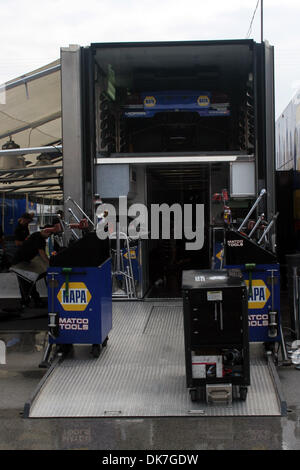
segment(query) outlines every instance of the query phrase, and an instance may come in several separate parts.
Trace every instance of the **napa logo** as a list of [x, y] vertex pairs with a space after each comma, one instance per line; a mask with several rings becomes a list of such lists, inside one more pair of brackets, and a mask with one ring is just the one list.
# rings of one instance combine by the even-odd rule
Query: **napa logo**
[[[137, 257], [136, 250], [130, 250], [130, 258], [133, 259], [137, 259]], [[128, 259], [128, 251], [126, 251], [123, 256], [124, 256], [125, 259]]]
[[210, 99], [208, 95], [200, 95], [197, 100], [198, 105], [201, 107], [209, 107], [210, 105]]
[[223, 255], [223, 251], [225, 250], [221, 249], [216, 255], [216, 258], [220, 261], [222, 261]]
[[57, 298], [62, 307], [66, 311], [84, 311], [89, 303], [92, 297], [86, 285], [82, 282], [70, 282], [68, 285], [68, 290], [66, 287], [66, 283], [63, 284], [57, 295]]
[[154, 107], [156, 104], [156, 98], [153, 96], [146, 96], [144, 99], [144, 106], [148, 108], [149, 107]]
[[248, 290], [248, 308], [251, 309], [263, 309], [268, 300], [270, 296], [270, 292], [263, 280], [258, 279], [253, 279], [250, 286], [249, 280], [245, 280]]

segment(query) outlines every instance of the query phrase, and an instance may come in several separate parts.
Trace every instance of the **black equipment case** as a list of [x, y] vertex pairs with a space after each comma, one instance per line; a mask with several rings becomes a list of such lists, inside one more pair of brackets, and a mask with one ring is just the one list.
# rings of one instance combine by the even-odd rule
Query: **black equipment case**
[[248, 324], [248, 309], [247, 288], [240, 270], [236, 269], [224, 270], [193, 270], [183, 271], [182, 283], [183, 297], [184, 328], [186, 371], [186, 381], [193, 402], [201, 397], [201, 388], [208, 384], [230, 384], [234, 386], [239, 386], [239, 395], [242, 400], [246, 400], [247, 388], [250, 383]]

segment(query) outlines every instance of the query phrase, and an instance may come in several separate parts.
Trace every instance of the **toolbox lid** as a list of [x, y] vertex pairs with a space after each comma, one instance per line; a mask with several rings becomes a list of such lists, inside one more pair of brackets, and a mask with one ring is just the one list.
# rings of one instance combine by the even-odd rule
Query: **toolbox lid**
[[265, 264], [272, 264], [276, 263], [276, 255], [272, 252], [266, 249], [259, 245], [253, 240], [249, 239], [246, 235], [241, 233], [236, 230], [225, 230], [225, 265], [238, 265], [250, 263]]
[[223, 269], [221, 270], [189, 270], [183, 271], [182, 276], [182, 289], [191, 289], [222, 288], [231, 287], [235, 285], [241, 286], [244, 285], [243, 277], [241, 272], [239, 269], [229, 270]]

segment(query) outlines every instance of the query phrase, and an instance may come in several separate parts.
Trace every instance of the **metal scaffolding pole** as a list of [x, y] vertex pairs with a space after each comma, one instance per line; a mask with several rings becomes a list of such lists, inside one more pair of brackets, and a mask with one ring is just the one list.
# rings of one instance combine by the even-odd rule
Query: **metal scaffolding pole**
[[13, 129], [11, 129], [2, 134], [0, 134], [0, 139], [2, 139], [6, 137], [11, 136], [29, 129], [35, 129], [47, 123], [60, 118], [61, 116], [61, 111], [57, 111], [59, 112], [54, 113], [51, 115], [34, 122], [26, 124], [24, 126]]
[[0, 150], [0, 156], [15, 155], [39, 154], [42, 153], [53, 153], [62, 152], [62, 145], [53, 145], [51, 146], [37, 147], [23, 148]]
[[48, 170], [59, 169], [63, 169], [63, 167], [61, 166], [44, 165], [42, 166], [34, 166], [23, 168], [12, 169], [0, 170], [0, 176], [1, 174], [16, 173], [20, 173], [20, 174], [28, 172], [39, 171]]
[[7, 90], [14, 88], [21, 85], [25, 85], [29, 82], [48, 75], [55, 72], [59, 71], [61, 68], [61, 64], [57, 64], [57, 65], [32, 74], [16, 80], [9, 83], [5, 83], [0, 86], [0, 92], [2, 89]]
[[[7, 193], [18, 190], [30, 190], [27, 192], [30, 192], [31, 185], [25, 185], [21, 186], [9, 186], [6, 191], [2, 186], [1, 188], [1, 192]], [[59, 185], [56, 183], [47, 183], [43, 184], [34, 186], [33, 189], [38, 189], [39, 187], [42, 189], [50, 187], [56, 187]], [[26, 192], [28, 191], [23, 191]]]
[[[48, 180], [59, 179], [59, 176], [48, 176], [46, 177], [41, 177], [27, 178], [26, 176], [26, 182], [30, 182]], [[0, 176], [0, 184], [9, 184], [15, 182], [21, 181], [21, 178], [1, 178]], [[0, 188], [3, 189], [3, 187]]]
[[[31, 190], [26, 192], [29, 194], [34, 193], [38, 193], [42, 195], [44, 195], [50, 193], [62, 195], [63, 193], [63, 191], [58, 189], [53, 189], [45, 190], [47, 189], [43, 189], [39, 190]], [[23, 194], [22, 192], [18, 192], [15, 194]]]

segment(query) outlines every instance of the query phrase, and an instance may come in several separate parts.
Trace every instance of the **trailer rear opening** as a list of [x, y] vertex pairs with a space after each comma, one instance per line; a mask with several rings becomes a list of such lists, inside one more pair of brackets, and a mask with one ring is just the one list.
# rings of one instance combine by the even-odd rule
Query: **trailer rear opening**
[[[196, 269], [196, 266], [204, 266], [208, 268], [210, 264], [209, 253], [209, 233], [210, 219], [209, 183], [210, 173], [208, 165], [189, 166], [179, 165], [175, 166], [171, 165], [151, 166], [147, 167], [148, 202], [148, 212], [152, 204], [167, 205], [171, 208], [174, 203], [180, 206], [181, 212], [171, 213], [170, 234], [170, 239], [164, 239], [160, 233], [160, 240], [149, 240], [149, 270], [150, 290], [148, 294], [150, 298], [161, 297], [181, 297], [181, 285], [182, 271], [186, 269]], [[181, 238], [175, 239], [174, 227], [176, 222], [174, 218], [184, 213], [185, 204], [204, 204], [204, 244], [201, 250], [186, 250], [187, 241], [182, 227]], [[193, 231], [195, 231], [196, 217], [193, 210]], [[160, 229], [162, 233], [162, 221], [161, 219]]]
[[97, 124], [97, 152], [119, 153], [158, 152], [229, 152], [233, 150], [253, 153], [254, 143], [254, 71], [253, 42], [219, 43], [210, 42], [181, 44], [175, 43], [151, 45], [135, 44], [114, 45], [96, 44], [92, 45], [96, 64], [97, 82], [95, 97]]
[[[117, 211], [115, 238], [111, 235], [113, 263], [121, 258], [128, 266], [111, 270], [114, 283], [127, 281], [128, 295], [123, 295], [127, 302], [113, 301], [114, 328], [106, 350], [101, 358], [91, 364], [73, 357], [74, 365], [63, 361], [53, 370], [36, 400], [30, 416], [64, 416], [185, 416], [203, 412], [203, 404], [192, 408], [187, 398], [183, 360], [182, 299], [173, 299], [182, 295], [185, 303], [188, 286], [181, 283], [181, 272], [195, 268], [194, 281], [198, 286], [206, 280], [202, 270], [210, 267], [218, 229], [224, 230], [224, 219], [230, 216], [222, 201], [226, 199], [232, 208], [234, 218], [244, 219], [261, 189], [266, 187], [263, 211], [270, 221], [274, 213], [274, 156], [273, 47], [247, 40], [224, 41], [112, 44], [94, 44], [86, 48], [74, 46], [62, 50], [62, 94], [64, 161], [64, 193], [67, 209], [69, 201], [76, 200], [90, 216], [94, 215], [93, 196], [98, 193], [104, 202], [111, 203]], [[227, 374], [240, 373], [241, 356], [234, 353], [235, 369], [227, 369], [228, 359], [224, 354], [222, 343], [212, 341], [231, 330], [241, 334], [241, 326], [228, 329], [223, 313], [223, 291], [209, 289], [204, 299], [209, 313], [208, 324], [213, 325], [213, 338], [209, 339], [202, 328], [203, 310], [198, 301], [188, 309], [187, 333], [191, 332], [192, 343], [187, 347], [186, 356], [196, 368], [196, 374], [214, 374], [214, 369], [206, 369], [206, 363], [218, 365], [221, 361], [203, 361], [203, 356], [223, 356]], [[265, 271], [268, 279], [256, 279], [251, 261], [247, 258], [253, 243], [230, 227], [223, 239], [231, 249], [226, 252], [226, 264], [242, 245], [247, 267], [249, 290], [248, 308], [266, 308], [267, 316], [272, 313], [272, 329], [279, 329], [279, 309], [269, 311], [274, 296], [267, 293], [275, 290], [276, 282], [272, 257], [271, 275]], [[178, 218], [165, 212], [160, 218], [168, 221], [171, 236], [164, 238], [163, 229], [152, 236], [152, 206], [164, 206], [170, 210], [176, 204], [180, 214], [187, 203], [200, 208], [201, 219], [189, 219], [187, 226], [192, 231], [200, 228], [198, 249], [190, 250], [190, 233], [185, 230], [181, 238], [172, 237]], [[132, 216], [130, 209], [135, 205], [147, 209], [150, 221], [145, 238], [139, 235], [125, 251], [120, 250], [119, 223], [124, 214], [120, 204], [126, 201], [125, 224]], [[272, 376], [252, 361], [251, 366], [251, 385], [248, 402], [253, 410], [251, 394], [259, 399], [259, 408], [254, 414], [271, 414], [260, 406], [265, 396], [270, 406], [270, 389], [256, 387], [256, 374], [259, 386]], [[131, 249], [138, 266], [136, 297], [132, 296], [131, 274], [128, 270]], [[59, 400], [60, 411], [49, 409], [57, 405], [57, 383], [67, 385], [61, 395], [77, 397], [70, 410], [64, 400]], [[238, 347], [236, 334], [233, 338], [226, 335], [224, 348]], [[100, 384], [101, 401], [89, 396], [82, 384], [94, 392]], [[75, 385], [79, 361], [86, 379]], [[241, 270], [232, 269], [230, 282], [234, 284], [241, 275]], [[275, 341], [266, 327], [263, 341]], [[70, 372], [70, 381], [61, 380], [61, 374], [66, 375], [64, 365]], [[262, 341], [258, 326], [252, 341]], [[203, 345], [196, 341], [200, 331], [205, 335]], [[154, 404], [157, 409], [143, 410], [145, 403]], [[279, 415], [277, 397], [274, 393], [276, 409], [270, 413]], [[135, 405], [128, 410], [129, 397], [134, 397]], [[262, 294], [258, 306], [254, 288]], [[228, 317], [234, 312], [229, 304]], [[119, 295], [118, 289], [112, 292], [113, 297]], [[216, 287], [216, 274], [211, 285]], [[165, 403], [172, 407], [166, 411]]]

